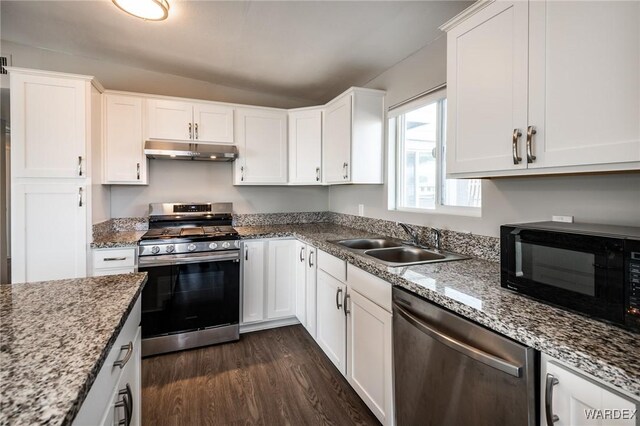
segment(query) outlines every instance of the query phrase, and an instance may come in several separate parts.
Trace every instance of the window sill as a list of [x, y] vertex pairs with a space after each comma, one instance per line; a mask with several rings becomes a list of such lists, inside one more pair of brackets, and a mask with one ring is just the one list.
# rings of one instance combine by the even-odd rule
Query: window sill
[[440, 206], [433, 209], [409, 208], [388, 208], [389, 211], [393, 211], [411, 213], [425, 214], [434, 215], [432, 214], [439, 215], [464, 216], [471, 217], [482, 217], [482, 207], [462, 207], [444, 206]]

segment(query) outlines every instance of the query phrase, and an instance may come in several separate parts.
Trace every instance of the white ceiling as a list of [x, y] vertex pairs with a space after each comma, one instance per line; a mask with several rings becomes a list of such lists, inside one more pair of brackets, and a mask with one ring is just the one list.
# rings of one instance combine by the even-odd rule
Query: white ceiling
[[162, 22], [146, 22], [123, 13], [108, 0], [78, 1], [13, 1], [1, 0], [1, 39], [38, 47], [226, 85], [320, 102], [326, 101], [350, 86], [363, 84], [442, 35], [437, 27], [470, 4], [462, 1], [277, 1], [198, 1], [170, 0], [171, 7], [169, 20]]

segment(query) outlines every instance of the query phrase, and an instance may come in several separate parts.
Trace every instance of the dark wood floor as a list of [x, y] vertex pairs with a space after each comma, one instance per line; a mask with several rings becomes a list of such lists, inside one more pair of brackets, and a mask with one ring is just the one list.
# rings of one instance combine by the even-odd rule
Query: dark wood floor
[[378, 421], [301, 325], [243, 334], [239, 342], [214, 346], [144, 359], [142, 365], [142, 424], [147, 425], [363, 425], [379, 425]]

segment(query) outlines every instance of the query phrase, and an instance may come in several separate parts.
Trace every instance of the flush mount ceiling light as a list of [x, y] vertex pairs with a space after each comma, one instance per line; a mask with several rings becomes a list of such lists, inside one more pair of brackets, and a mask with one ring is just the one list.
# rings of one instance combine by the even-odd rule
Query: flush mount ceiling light
[[168, 16], [169, 8], [169, 4], [167, 0], [112, 0], [116, 6], [125, 12], [131, 15], [145, 20], [160, 21], [166, 19]]

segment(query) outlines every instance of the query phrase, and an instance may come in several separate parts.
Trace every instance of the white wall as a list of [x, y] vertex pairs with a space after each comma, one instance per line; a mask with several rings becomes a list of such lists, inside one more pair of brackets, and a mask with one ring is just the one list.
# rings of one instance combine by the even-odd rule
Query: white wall
[[[356, 186], [332, 186], [329, 191], [329, 203], [331, 211], [350, 214], [358, 214], [358, 204], [364, 204], [364, 216], [405, 222], [492, 236], [499, 236], [499, 225], [507, 223], [546, 220], [550, 220], [551, 215], [574, 215], [576, 221], [640, 226], [640, 174], [614, 174], [608, 175], [520, 178], [508, 178], [482, 181], [482, 218], [389, 211], [387, 207], [388, 185]], [[366, 87], [387, 90], [385, 103], [389, 106], [446, 82], [446, 37], [442, 37], [369, 82]]]
[[148, 211], [148, 204], [152, 202], [190, 201], [201, 202], [210, 201], [233, 202], [235, 213], [260, 213], [314, 211], [325, 211], [328, 207], [328, 190], [324, 187], [269, 187], [263, 186], [241, 187], [232, 185], [232, 163], [220, 163], [166, 160], [150, 160], [150, 185], [145, 187], [125, 186], [112, 186], [111, 207], [112, 217], [145, 216]]

